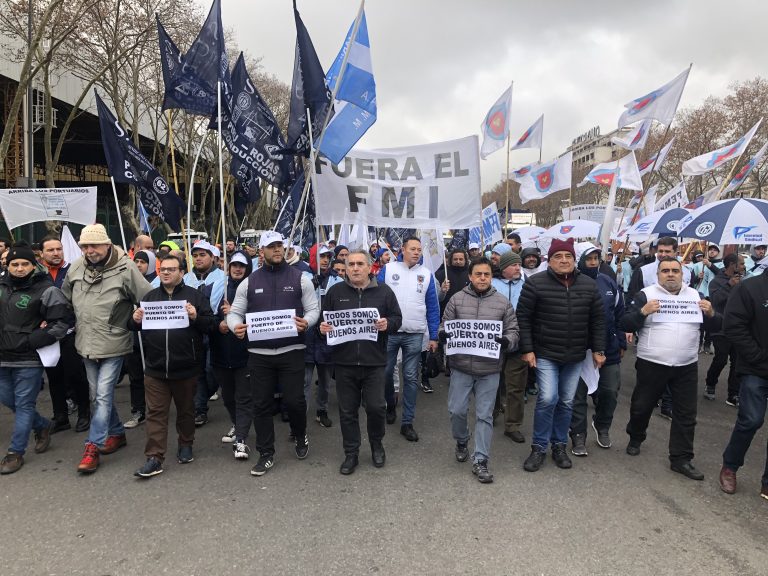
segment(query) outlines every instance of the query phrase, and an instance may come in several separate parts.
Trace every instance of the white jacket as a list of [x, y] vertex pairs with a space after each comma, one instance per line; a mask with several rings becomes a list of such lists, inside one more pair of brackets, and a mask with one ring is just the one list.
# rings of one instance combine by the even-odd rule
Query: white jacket
[[401, 261], [387, 263], [380, 271], [377, 278], [379, 282], [384, 282], [394, 291], [402, 313], [402, 325], [399, 332], [406, 333], [424, 333], [428, 331], [430, 340], [437, 340], [437, 335], [440, 319], [440, 312], [435, 280], [433, 274], [423, 264], [418, 264], [410, 268]]
[[[698, 356], [700, 323], [668, 322], [654, 322], [652, 313], [646, 317], [643, 327], [639, 332], [637, 350], [637, 357], [659, 364], [670, 366], [685, 366], [697, 362]], [[672, 294], [657, 284], [642, 289], [648, 301], [666, 298]], [[684, 285], [680, 291], [679, 296], [699, 300], [700, 296], [696, 290]]]

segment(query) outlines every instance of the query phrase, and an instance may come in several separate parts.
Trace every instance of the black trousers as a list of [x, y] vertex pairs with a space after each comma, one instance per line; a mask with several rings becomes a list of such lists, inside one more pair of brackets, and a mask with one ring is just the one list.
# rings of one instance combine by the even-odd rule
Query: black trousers
[[83, 362], [75, 347], [75, 334], [71, 333], [60, 340], [61, 356], [56, 367], [46, 368], [53, 411], [54, 419], [68, 419], [67, 399], [68, 395], [74, 400], [78, 407], [78, 415], [87, 417], [90, 413], [89, 386]]
[[348, 366], [336, 364], [335, 368], [340, 424], [342, 434], [344, 451], [346, 455], [358, 455], [361, 443], [361, 436], [359, 422], [359, 409], [362, 401], [365, 407], [367, 418], [367, 429], [369, 441], [372, 445], [380, 444], [385, 434], [386, 401], [384, 394], [385, 366]]
[[124, 363], [126, 365], [129, 378], [130, 396], [131, 408], [132, 412], [139, 412], [146, 413], [144, 375], [142, 357], [138, 339], [138, 335], [134, 335], [134, 345], [132, 354], [127, 356]]
[[669, 459], [673, 462], [690, 461], [694, 456], [693, 447], [697, 413], [698, 386], [697, 369], [697, 362], [684, 366], [666, 366], [638, 358], [636, 362], [636, 384], [631, 398], [630, 417], [626, 430], [630, 437], [630, 441], [639, 445], [645, 440], [648, 424], [657, 402], [667, 388], [671, 394], [673, 419], [670, 426], [669, 445]]
[[706, 388], [715, 389], [720, 375], [730, 359], [730, 364], [727, 385], [728, 386], [727, 393], [728, 398], [739, 395], [739, 381], [736, 375], [736, 357], [737, 353], [736, 349], [725, 336], [719, 335], [713, 335], [712, 340], [714, 347], [714, 357], [706, 376]]
[[249, 379], [253, 402], [254, 425], [256, 433], [256, 447], [261, 455], [273, 455], [275, 439], [273, 414], [274, 394], [279, 385], [283, 393], [283, 402], [287, 409], [292, 434], [301, 439], [306, 433], [306, 403], [304, 393], [304, 348], [275, 355], [249, 353], [248, 365]]
[[[239, 381], [243, 381], [245, 388], [248, 381], [247, 376], [248, 372], [247, 367], [237, 368], [229, 368], [213, 366], [215, 381], [220, 385], [223, 403], [229, 415], [231, 423], [235, 425], [237, 421], [236, 392]], [[251, 410], [246, 428], [246, 433], [250, 426], [252, 419], [252, 410]]]

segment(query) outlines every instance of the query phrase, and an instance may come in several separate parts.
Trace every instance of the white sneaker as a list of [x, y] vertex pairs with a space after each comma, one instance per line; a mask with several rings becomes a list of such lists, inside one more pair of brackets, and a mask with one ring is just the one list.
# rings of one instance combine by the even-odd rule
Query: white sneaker
[[242, 442], [235, 442], [233, 446], [234, 458], [237, 459], [247, 460], [249, 458], [249, 454], [250, 450], [246, 443]]
[[210, 395], [209, 401], [215, 401], [219, 399], [219, 395], [217, 390], [211, 397]]
[[144, 413], [140, 412], [133, 412], [131, 418], [123, 424], [124, 428], [129, 428], [127, 429], [135, 428], [144, 423], [146, 418]]
[[235, 428], [236, 427], [232, 426], [231, 427], [227, 433], [221, 438], [222, 443], [234, 443], [235, 441]]

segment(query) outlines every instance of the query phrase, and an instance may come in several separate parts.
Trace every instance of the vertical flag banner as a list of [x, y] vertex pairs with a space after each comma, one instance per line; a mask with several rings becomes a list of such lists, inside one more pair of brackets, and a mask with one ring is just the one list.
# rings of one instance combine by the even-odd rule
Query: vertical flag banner
[[422, 229], [420, 236], [420, 240], [422, 247], [423, 264], [434, 274], [439, 268], [443, 266], [445, 257], [445, 247], [442, 236], [439, 230], [431, 229]]
[[682, 207], [688, 203], [687, 193], [685, 187], [684, 180], [681, 180], [678, 184], [671, 189], [659, 199], [655, 202], [655, 211], [661, 211], [673, 208]]
[[510, 146], [510, 150], [529, 148], [541, 148], [542, 144], [543, 128], [543, 115], [541, 115], [531, 127], [529, 127], [517, 141], [516, 143]]
[[768, 147], [768, 142], [766, 142], [754, 156], [746, 163], [742, 167], [727, 186], [724, 191], [724, 193], [728, 193], [737, 189], [746, 179], [751, 172], [763, 158]]
[[186, 204], [173, 192], [157, 170], [141, 153], [139, 149], [132, 143], [127, 133], [101, 99], [97, 93], [95, 93], [104, 151], [110, 174], [116, 182], [127, 183], [136, 186], [141, 202], [149, 214], [160, 217], [176, 232], [180, 231], [180, 220], [182, 211], [186, 208]]
[[656, 153], [643, 162], [638, 164], [638, 168], [641, 176], [643, 176], [650, 172], [652, 169], [656, 172], [660, 171], [664, 163], [675, 140], [675, 137], [674, 137]]
[[600, 163], [591, 170], [577, 186], [582, 186], [588, 183], [610, 186], [613, 182], [615, 177], [618, 175], [617, 187], [630, 190], [642, 190], [643, 187], [639, 171], [634, 152], [631, 152], [619, 160], [605, 163]]
[[762, 122], [762, 117], [749, 131], [733, 144], [718, 149], [688, 160], [682, 164], [682, 174], [686, 176], [698, 175], [703, 174], [716, 169], [726, 163], [739, 157], [746, 149], [749, 145], [755, 133]]
[[[366, 18], [363, 11], [354, 43], [351, 39], [355, 23], [350, 28], [342, 48], [326, 75], [328, 89], [333, 90], [340, 75], [343, 79], [336, 92], [336, 100], [334, 104], [334, 114], [327, 126], [319, 151], [335, 164], [339, 164], [343, 158], [377, 119], [376, 90], [372, 66]], [[350, 53], [342, 76], [341, 68], [347, 49]]]
[[627, 150], [635, 150], [644, 148], [653, 123], [653, 119], [646, 119], [637, 125], [620, 137], [612, 137], [611, 142]]
[[481, 130], [483, 135], [483, 141], [479, 156], [484, 160], [490, 154], [503, 147], [509, 133], [509, 119], [511, 110], [512, 84], [502, 95], [501, 95], [488, 112], [481, 126]]
[[261, 197], [261, 191], [260, 182], [248, 165], [242, 162], [237, 157], [232, 157], [230, 164], [230, 174], [237, 180], [237, 186], [235, 192], [234, 201], [235, 211], [239, 218], [243, 218], [248, 205], [253, 204], [259, 201]]
[[683, 91], [690, 71], [689, 67], [668, 83], [657, 89], [625, 104], [626, 111], [619, 117], [618, 128], [622, 128], [628, 125], [647, 119], [654, 119], [665, 125], [670, 124], [675, 114]]
[[568, 152], [554, 161], [547, 163], [538, 163], [532, 166], [530, 171], [519, 180], [520, 184], [519, 193], [522, 204], [540, 199], [560, 190], [570, 188], [572, 176], [572, 152]]
[[498, 243], [503, 239], [501, 222], [499, 218], [496, 202], [494, 202], [482, 209], [482, 214], [483, 218], [482, 223], [482, 236], [480, 227], [474, 227], [469, 230], [469, 242], [480, 244], [484, 238], [485, 245]]

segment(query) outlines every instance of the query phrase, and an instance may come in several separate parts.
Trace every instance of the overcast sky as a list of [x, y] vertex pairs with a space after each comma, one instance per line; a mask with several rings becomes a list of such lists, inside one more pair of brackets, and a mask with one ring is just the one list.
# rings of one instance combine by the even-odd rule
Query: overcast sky
[[[381, 148], [442, 141], [480, 133], [480, 124], [494, 101], [514, 81], [511, 124], [513, 142], [542, 112], [544, 116], [543, 159], [549, 159], [564, 151], [573, 138], [599, 124], [604, 134], [614, 129], [625, 103], [662, 85], [694, 62], [680, 106], [696, 106], [709, 95], [724, 95], [730, 83], [768, 74], [763, 41], [768, 20], [768, 1], [732, 0], [726, 3], [709, 0], [647, 0], [643, 2], [588, 0], [367, 0], [366, 12], [377, 91], [378, 119], [357, 146], [363, 148]], [[263, 68], [290, 85], [294, 55], [295, 31], [291, 0], [222, 0], [223, 26], [233, 30], [241, 48], [262, 59]], [[360, 0], [298, 0], [298, 7], [324, 68], [331, 65], [355, 16]], [[502, 148], [481, 163], [483, 192], [500, 182], [507, 158]], [[509, 166], [513, 169], [538, 158], [538, 150], [512, 151]]]

